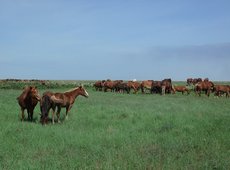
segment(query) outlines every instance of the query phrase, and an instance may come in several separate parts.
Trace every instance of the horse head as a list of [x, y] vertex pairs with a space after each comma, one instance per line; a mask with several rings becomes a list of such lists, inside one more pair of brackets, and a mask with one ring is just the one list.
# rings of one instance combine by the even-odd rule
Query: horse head
[[39, 102], [40, 100], [40, 96], [38, 92], [37, 87], [33, 87], [31, 86], [29, 87], [30, 89], [30, 93], [31, 97], [37, 99]]
[[80, 85], [79, 88], [79, 94], [87, 98], [89, 97], [89, 95], [87, 91], [86, 91], [82, 85]]

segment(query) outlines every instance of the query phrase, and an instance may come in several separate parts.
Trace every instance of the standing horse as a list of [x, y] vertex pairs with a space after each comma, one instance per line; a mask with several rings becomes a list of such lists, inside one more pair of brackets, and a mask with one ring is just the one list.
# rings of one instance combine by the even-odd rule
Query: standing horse
[[204, 91], [205, 93], [208, 97], [210, 96], [210, 92], [212, 92], [214, 87], [214, 83], [210, 81], [203, 81], [198, 83], [195, 85], [195, 89], [196, 95], [197, 93], [200, 97], [201, 95], [201, 91]]
[[143, 94], [144, 94], [146, 90], [147, 88], [150, 92], [151, 94], [152, 83], [153, 85], [153, 80], [145, 80], [147, 81], [142, 81], [140, 87]]
[[34, 109], [38, 102], [39, 100], [40, 102], [40, 98], [37, 88], [32, 86], [27, 86], [29, 87], [25, 87], [23, 92], [22, 93], [18, 98], [17, 96], [18, 104], [19, 104], [21, 108], [21, 113], [22, 111], [21, 116], [22, 116], [21, 119], [23, 122], [24, 118], [24, 111], [26, 108], [28, 115], [28, 120], [32, 121], [33, 119], [33, 113]]
[[162, 80], [161, 84], [162, 90], [162, 95], [165, 95], [165, 93], [171, 93], [172, 89], [172, 81], [169, 77], [169, 79], [166, 79]]
[[66, 108], [66, 112], [65, 119], [68, 119], [68, 113], [72, 107], [74, 103], [77, 96], [81, 95], [85, 97], [87, 97], [89, 96], [86, 90], [81, 86], [65, 92], [63, 93], [56, 93], [48, 92], [43, 94], [44, 100], [44, 102], [42, 99], [41, 110], [42, 113], [41, 118], [41, 122], [44, 123], [47, 121], [49, 109], [50, 111], [51, 107], [53, 111], [52, 116], [52, 122], [54, 125], [54, 118], [56, 106], [57, 108], [57, 113], [58, 122], [60, 122], [60, 112], [62, 107], [64, 107]]

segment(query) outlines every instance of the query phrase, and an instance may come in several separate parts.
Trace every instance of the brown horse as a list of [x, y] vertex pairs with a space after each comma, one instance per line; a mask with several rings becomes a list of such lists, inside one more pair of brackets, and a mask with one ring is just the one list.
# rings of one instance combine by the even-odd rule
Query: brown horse
[[21, 109], [21, 117], [22, 115], [21, 119], [23, 122], [24, 118], [24, 111], [26, 108], [28, 115], [28, 120], [33, 121], [33, 113], [34, 109], [38, 102], [39, 100], [40, 102], [40, 98], [37, 88], [32, 86], [29, 86], [25, 87], [22, 93], [18, 98], [17, 96], [18, 104], [20, 105]]
[[123, 82], [123, 80], [116, 80], [114, 81], [108, 80], [104, 82], [104, 92], [108, 92], [107, 91], [109, 88], [113, 93], [116, 89], [116, 85]]
[[185, 91], [186, 92], [188, 93], [186, 94], [190, 94], [190, 93], [189, 89], [185, 86], [173, 86], [173, 88], [172, 88], [175, 95], [175, 92], [182, 92], [183, 95]]
[[220, 97], [222, 93], [223, 94], [226, 93], [226, 97], [229, 97], [230, 90], [230, 86], [228, 85], [215, 85], [214, 89], [215, 93], [216, 96]]
[[162, 80], [161, 84], [162, 90], [162, 95], [165, 95], [165, 93], [171, 93], [172, 89], [172, 82], [171, 78], [167, 79]]
[[141, 88], [141, 84], [139, 82], [135, 81], [128, 81], [127, 86], [131, 89], [133, 89], [134, 93], [137, 93], [140, 88]]
[[42, 113], [41, 118], [41, 122], [46, 122], [49, 110], [50, 110], [51, 107], [53, 111], [52, 116], [52, 122], [54, 125], [54, 120], [55, 110], [57, 106], [57, 113], [58, 122], [60, 122], [60, 112], [62, 107], [64, 107], [66, 108], [66, 112], [65, 119], [68, 119], [68, 113], [72, 107], [74, 103], [77, 96], [81, 95], [85, 97], [87, 97], [89, 96], [86, 90], [81, 86], [65, 92], [63, 93], [54, 93], [50, 92], [44, 93], [44, 102], [42, 99], [41, 110]]
[[99, 81], [95, 82], [93, 86], [95, 87], [96, 91], [99, 91], [97, 90], [102, 91], [102, 89], [104, 86], [105, 80], [101, 80], [103, 81]]
[[162, 92], [162, 85], [161, 87], [162, 82], [160, 81], [153, 81], [152, 88], [151, 89], [152, 93], [161, 94]]
[[200, 97], [201, 95], [201, 91], [204, 91], [207, 96], [209, 97], [210, 96], [210, 92], [212, 92], [212, 91], [214, 87], [214, 86], [213, 82], [209, 81], [203, 81], [198, 83], [195, 85], [195, 89], [196, 95], [197, 93]]
[[154, 80], [145, 80], [147, 81], [142, 81], [141, 84], [141, 89], [142, 93], [145, 93], [146, 89], [150, 91], [151, 94], [151, 92], [153, 81]]

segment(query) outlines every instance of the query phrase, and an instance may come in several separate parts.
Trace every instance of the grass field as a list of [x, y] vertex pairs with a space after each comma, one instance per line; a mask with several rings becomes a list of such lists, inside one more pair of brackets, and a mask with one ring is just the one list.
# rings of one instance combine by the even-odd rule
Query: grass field
[[[37, 106], [35, 110], [35, 122], [21, 122], [19, 113], [20, 111], [16, 98], [21, 92], [21, 90], [9, 90], [11, 89], [0, 90], [0, 169], [107, 169], [203, 169], [230, 169], [230, 99], [222, 98], [217, 99], [212, 96], [208, 99], [206, 96], [198, 97], [193, 94], [188, 96], [179, 94], [162, 96], [158, 95], [124, 94], [97, 92], [89, 88], [88, 91], [90, 95], [89, 99], [79, 96], [69, 114], [69, 119], [59, 124], [43, 126], [39, 123], [39, 107]], [[62, 92], [66, 90], [62, 88], [51, 90]], [[64, 119], [64, 108], [60, 114]], [[41, 95], [45, 90], [39, 90]]]

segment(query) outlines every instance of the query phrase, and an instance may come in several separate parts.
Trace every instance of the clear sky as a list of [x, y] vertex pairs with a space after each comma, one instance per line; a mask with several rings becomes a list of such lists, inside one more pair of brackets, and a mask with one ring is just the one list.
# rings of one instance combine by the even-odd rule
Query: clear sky
[[143, 80], [147, 79], [160, 80], [167, 78], [174, 80], [185, 80], [189, 77], [194, 77], [208, 78], [212, 80], [221, 80], [230, 81], [230, 0], [224, 0], [104, 0], [0, 0], [0, 79], [10, 78], [33, 79], [59, 79], [84, 80], [121, 79], [128, 80], [132, 79]]

